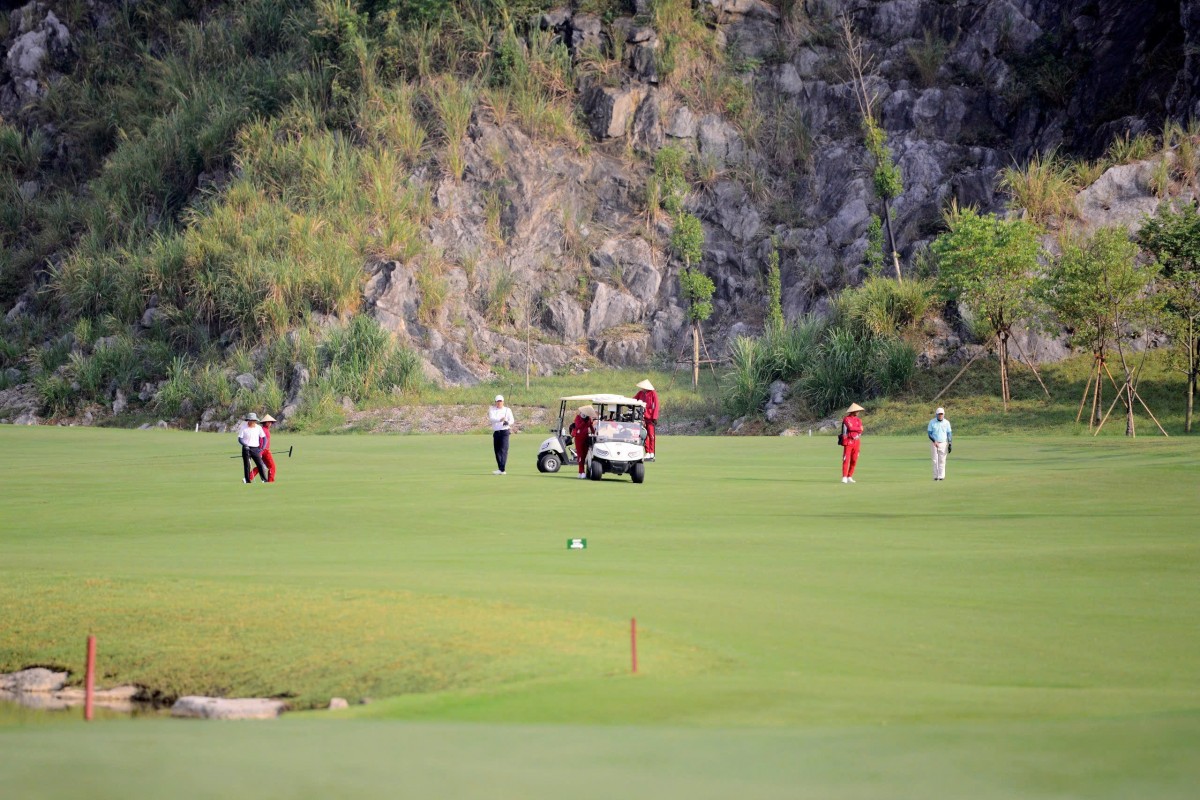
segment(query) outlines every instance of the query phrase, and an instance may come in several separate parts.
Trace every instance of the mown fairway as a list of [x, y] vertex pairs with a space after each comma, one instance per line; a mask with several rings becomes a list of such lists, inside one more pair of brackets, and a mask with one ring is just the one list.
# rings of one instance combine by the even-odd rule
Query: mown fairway
[[[537, 432], [515, 438], [508, 476], [492, 476], [489, 437], [300, 437], [279, 433], [276, 448], [296, 445], [275, 486], [242, 486], [230, 436], [151, 431], [0, 428], [0, 671], [45, 663], [69, 667], [80, 681], [86, 634], [99, 636], [102, 685], [131, 680], [167, 693], [286, 694], [301, 708], [323, 704], [333, 695], [373, 701], [342, 713], [295, 714], [273, 723], [193, 723], [166, 719], [20, 725], [0, 710], [0, 795], [19, 797], [105, 797], [911, 797], [1193, 797], [1200, 782], [1200, 445], [1185, 439], [969, 438], [969, 421], [954, 419], [958, 437], [945, 484], [931, 481], [923, 435], [866, 439], [856, 486], [839, 483], [839, 451], [830, 438], [664, 438], [644, 486], [608, 477], [599, 485], [533, 469]], [[629, 676], [629, 617], [639, 618], [640, 675]], [[569, 536], [587, 536], [588, 551], [567, 551]]]

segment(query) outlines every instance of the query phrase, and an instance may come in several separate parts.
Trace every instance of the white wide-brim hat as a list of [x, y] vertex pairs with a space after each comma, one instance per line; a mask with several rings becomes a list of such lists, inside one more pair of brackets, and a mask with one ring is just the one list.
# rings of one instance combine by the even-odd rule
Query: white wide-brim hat
[[650, 381], [647, 379], [636, 384], [636, 387], [649, 391], [655, 391], [654, 387]]
[[860, 405], [856, 403], [852, 403], [845, 413], [849, 413], [865, 411], [865, 408]]

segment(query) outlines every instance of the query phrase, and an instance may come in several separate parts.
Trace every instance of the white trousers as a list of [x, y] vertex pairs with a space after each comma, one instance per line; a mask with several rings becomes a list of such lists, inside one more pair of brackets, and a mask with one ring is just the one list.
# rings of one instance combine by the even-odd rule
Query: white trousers
[[931, 442], [931, 450], [933, 477], [936, 480], [945, 479], [948, 442]]

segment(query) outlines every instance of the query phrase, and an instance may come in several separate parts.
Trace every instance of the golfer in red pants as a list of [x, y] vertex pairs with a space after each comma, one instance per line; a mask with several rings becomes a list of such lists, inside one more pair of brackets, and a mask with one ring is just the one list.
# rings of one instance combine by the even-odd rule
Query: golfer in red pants
[[645, 443], [646, 461], [655, 461], [655, 452], [656, 442], [655, 431], [657, 420], [659, 416], [659, 401], [657, 393], [650, 381], [646, 379], [636, 385], [639, 390], [633, 398], [645, 403], [643, 422], [646, 428], [647, 434]]
[[571, 431], [574, 441], [577, 458], [579, 479], [585, 478], [586, 458], [590, 447], [591, 437], [594, 432], [593, 421], [596, 415], [594, 406], [588, 405], [580, 408], [576, 417], [571, 426]]
[[839, 440], [843, 447], [842, 476], [842, 483], [855, 483], [853, 476], [859, 455], [861, 438], [863, 431], [863, 424], [857, 413], [866, 410], [855, 402], [848, 409], [846, 415], [842, 421]]
[[[261, 455], [262, 460], [267, 469], [267, 483], [275, 482], [276, 469], [276, 465], [270, 450], [270, 436], [271, 426], [276, 420], [269, 414], [264, 416], [261, 421], [261, 425], [264, 430], [264, 443]], [[260, 470], [256, 467], [251, 471], [250, 478], [251, 483], [258, 475]]]

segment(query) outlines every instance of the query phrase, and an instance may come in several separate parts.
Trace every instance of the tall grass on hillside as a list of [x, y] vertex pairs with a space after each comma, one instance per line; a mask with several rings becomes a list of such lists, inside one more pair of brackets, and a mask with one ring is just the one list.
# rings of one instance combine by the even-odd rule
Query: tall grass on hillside
[[940, 68], [945, 61], [950, 49], [950, 44], [930, 29], [926, 28], [923, 34], [923, 40], [916, 45], [908, 47], [906, 52], [914, 67], [921, 84], [927, 88], [936, 85]]
[[475, 105], [477, 93], [470, 83], [462, 82], [451, 76], [442, 76], [426, 85], [425, 98], [434, 110], [439, 123], [445, 153], [444, 170], [457, 181], [461, 181], [465, 170], [465, 155], [466, 135]]
[[1112, 165], [1122, 165], [1151, 158], [1159, 149], [1155, 137], [1149, 133], [1143, 133], [1132, 136], [1127, 133], [1115, 138], [1106, 151], [1105, 158]]
[[827, 414], [850, 403], [878, 396], [886, 396], [904, 387], [915, 374], [916, 351], [910, 343], [889, 337], [865, 337], [845, 328], [832, 328], [823, 340], [812, 368], [800, 381], [800, 392], [809, 408], [819, 414]]
[[728, 413], [736, 417], [740, 417], [760, 411], [770, 396], [771, 371], [768, 358], [761, 340], [753, 337], [739, 336], [731, 343], [729, 351], [730, 369], [722, 378], [721, 387], [723, 404]]
[[1069, 164], [1052, 151], [1046, 155], [1034, 154], [1026, 165], [1009, 167], [1003, 171], [1000, 183], [1001, 189], [1010, 195], [1010, 207], [1025, 210], [1034, 221], [1044, 225], [1053, 218], [1064, 220], [1076, 217], [1075, 197], [1078, 187]]
[[933, 279], [913, 279], [901, 284], [894, 280], [878, 278], [867, 278], [860, 286], [846, 289], [838, 295], [836, 309], [839, 322], [850, 326], [863, 335], [879, 336], [916, 333], [935, 309], [936, 297]]
[[726, 411], [736, 417], [759, 412], [768, 398], [771, 384], [777, 380], [792, 384], [807, 374], [819, 356], [821, 341], [826, 331], [825, 323], [817, 317], [807, 316], [784, 326], [769, 326], [761, 337], [738, 337], [730, 350], [731, 368], [722, 379], [722, 398]]

